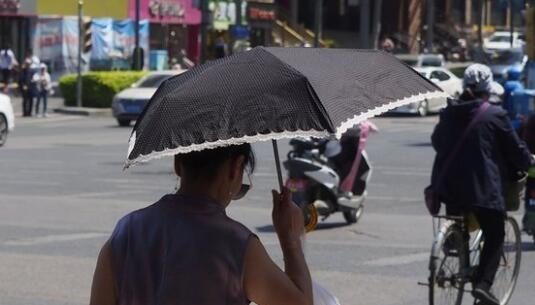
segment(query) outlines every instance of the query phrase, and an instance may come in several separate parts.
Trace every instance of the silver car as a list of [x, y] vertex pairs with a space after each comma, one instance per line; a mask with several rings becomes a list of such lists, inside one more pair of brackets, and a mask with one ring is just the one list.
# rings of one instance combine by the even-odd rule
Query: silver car
[[170, 71], [162, 71], [152, 72], [148, 74], [135, 83], [129, 88], [123, 90], [117, 94], [115, 96], [112, 103], [112, 112], [117, 121], [120, 126], [129, 126], [131, 122], [136, 120], [143, 110], [145, 106], [154, 94], [159, 86], [166, 80], [171, 77], [184, 72], [184, 70], [174, 70]]

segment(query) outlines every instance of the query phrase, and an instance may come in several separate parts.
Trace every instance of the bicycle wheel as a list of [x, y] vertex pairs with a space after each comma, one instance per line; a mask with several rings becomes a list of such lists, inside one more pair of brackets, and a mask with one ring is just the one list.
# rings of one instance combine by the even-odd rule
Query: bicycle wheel
[[511, 217], [507, 217], [505, 224], [505, 236], [502, 256], [500, 262], [494, 281], [493, 285], [491, 290], [498, 300], [500, 300], [500, 304], [503, 305], [507, 304], [511, 297], [514, 290], [519, 272], [521, 259], [521, 239], [519, 226], [515, 219]]
[[437, 245], [439, 250], [432, 254], [430, 262], [429, 293], [429, 305], [461, 305], [464, 291], [465, 279], [463, 273], [464, 266], [466, 266], [466, 256], [462, 231], [456, 224], [449, 224], [449, 226], [445, 231], [444, 237], [439, 240]]

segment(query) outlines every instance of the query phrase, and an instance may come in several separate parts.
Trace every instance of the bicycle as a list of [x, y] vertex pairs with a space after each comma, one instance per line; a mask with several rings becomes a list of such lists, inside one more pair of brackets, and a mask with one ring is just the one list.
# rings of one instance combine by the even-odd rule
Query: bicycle
[[[433, 220], [435, 237], [432, 248], [429, 266], [430, 274], [427, 284], [429, 288], [429, 305], [462, 305], [464, 292], [472, 292], [464, 288], [467, 283], [471, 283], [475, 269], [479, 262], [479, 256], [484, 242], [481, 230], [477, 229], [470, 233], [466, 217], [448, 216], [438, 216]], [[514, 290], [519, 272], [521, 257], [521, 241], [519, 225], [514, 218], [507, 216], [505, 223], [505, 236], [503, 250], [500, 262], [491, 291], [500, 301], [500, 305], [506, 305], [510, 299]]]

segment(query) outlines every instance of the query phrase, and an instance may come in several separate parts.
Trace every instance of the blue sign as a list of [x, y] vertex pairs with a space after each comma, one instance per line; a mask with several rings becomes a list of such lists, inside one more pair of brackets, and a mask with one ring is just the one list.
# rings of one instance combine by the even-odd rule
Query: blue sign
[[249, 29], [247, 26], [239, 25], [233, 25], [235, 26], [231, 26], [230, 32], [231, 36], [235, 39], [246, 39], [249, 37], [250, 33]]

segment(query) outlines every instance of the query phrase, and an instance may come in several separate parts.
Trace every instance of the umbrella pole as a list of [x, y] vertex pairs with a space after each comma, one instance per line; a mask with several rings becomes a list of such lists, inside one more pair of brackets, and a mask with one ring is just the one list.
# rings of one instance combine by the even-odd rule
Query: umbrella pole
[[283, 180], [281, 167], [280, 162], [279, 154], [277, 141], [276, 140], [272, 140], [273, 147], [276, 165], [277, 172], [279, 185], [280, 190], [282, 191], [284, 186]]

